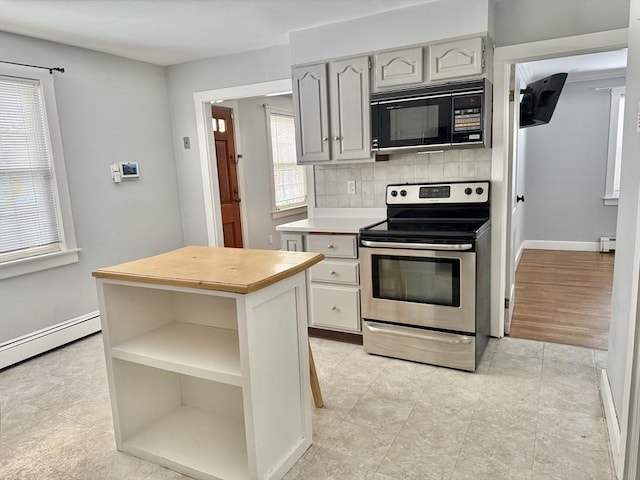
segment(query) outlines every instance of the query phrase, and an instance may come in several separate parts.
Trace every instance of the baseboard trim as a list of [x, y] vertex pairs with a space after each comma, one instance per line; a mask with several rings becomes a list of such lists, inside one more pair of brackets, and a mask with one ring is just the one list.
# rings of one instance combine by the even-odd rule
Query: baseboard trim
[[515, 269], [516, 271], [522, 258], [522, 255], [525, 248], [525, 242], [523, 242], [518, 250], [516, 254], [515, 261]]
[[0, 344], [0, 370], [27, 359], [101, 330], [99, 311], [95, 311], [11, 340]]
[[606, 369], [601, 370], [601, 379], [600, 392], [605, 414], [605, 419], [608, 431], [613, 462], [615, 471], [614, 474], [616, 478], [620, 478], [620, 467], [619, 463], [621, 434], [620, 428], [614, 404], [611, 390]]
[[575, 251], [600, 251], [600, 242], [587, 242], [565, 241], [555, 241], [533, 240], [527, 240], [523, 242], [523, 248], [526, 249], [558, 250]]

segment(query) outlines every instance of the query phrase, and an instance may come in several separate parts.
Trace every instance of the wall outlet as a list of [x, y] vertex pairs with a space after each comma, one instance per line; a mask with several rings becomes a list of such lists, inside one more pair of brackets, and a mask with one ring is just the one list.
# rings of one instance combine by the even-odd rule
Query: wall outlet
[[268, 241], [269, 245], [272, 245], [273, 243], [273, 236], [274, 235], [270, 234], [268, 236]]
[[355, 194], [356, 192], [356, 181], [354, 180], [348, 180], [347, 183], [347, 193], [350, 194]]

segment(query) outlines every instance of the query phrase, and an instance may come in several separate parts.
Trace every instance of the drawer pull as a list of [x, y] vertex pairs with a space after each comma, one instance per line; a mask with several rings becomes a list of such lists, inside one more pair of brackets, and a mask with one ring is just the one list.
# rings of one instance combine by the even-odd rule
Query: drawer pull
[[337, 308], [335, 305], [331, 307], [332, 312], [333, 311], [336, 311], [337, 309]]
[[331, 244], [328, 244], [327, 247], [328, 249], [332, 249], [335, 247]]
[[332, 270], [328, 273], [330, 273], [330, 275], [336, 275], [336, 272]]

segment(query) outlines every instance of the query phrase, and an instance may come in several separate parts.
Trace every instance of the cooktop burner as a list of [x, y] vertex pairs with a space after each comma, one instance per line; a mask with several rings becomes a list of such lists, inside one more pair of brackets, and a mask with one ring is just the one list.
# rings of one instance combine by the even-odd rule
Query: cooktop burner
[[438, 242], [468, 240], [473, 240], [489, 228], [489, 182], [453, 182], [451, 183], [438, 183], [391, 185], [387, 186], [387, 219], [381, 222], [361, 229], [360, 233], [361, 239], [403, 242]]

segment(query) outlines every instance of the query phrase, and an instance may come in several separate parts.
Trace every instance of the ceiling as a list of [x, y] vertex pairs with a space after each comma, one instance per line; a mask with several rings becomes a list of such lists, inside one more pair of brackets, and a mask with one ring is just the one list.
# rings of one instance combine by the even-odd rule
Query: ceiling
[[0, 30], [117, 55], [164, 66], [288, 43], [288, 32], [301, 30], [435, 1], [431, 0], [0, 0]]
[[620, 50], [581, 55], [547, 59], [520, 64], [529, 80], [534, 81], [556, 73], [569, 73], [568, 80], [579, 80], [588, 78], [603, 78], [615, 76], [624, 76], [627, 63], [627, 48]]
[[[164, 66], [288, 43], [288, 33], [439, 0], [0, 0], [0, 30], [89, 49]], [[523, 64], [527, 76], [533, 80], [558, 72], [568, 72], [572, 78], [590, 72], [618, 72], [626, 67], [626, 50], [544, 60]]]

